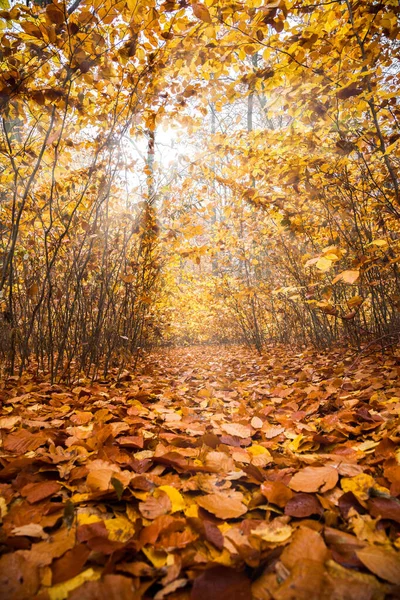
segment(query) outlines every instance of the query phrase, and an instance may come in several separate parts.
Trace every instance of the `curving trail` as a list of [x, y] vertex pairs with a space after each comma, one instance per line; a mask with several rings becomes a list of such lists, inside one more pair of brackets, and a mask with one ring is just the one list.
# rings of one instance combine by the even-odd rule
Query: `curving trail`
[[109, 599], [234, 600], [361, 600], [400, 597], [400, 452], [400, 393], [398, 357], [375, 354], [355, 356], [342, 349], [324, 353], [313, 350], [290, 351], [286, 348], [267, 348], [262, 358], [241, 347], [207, 346], [159, 350], [144, 358], [136, 373], [124, 372], [119, 379], [92, 383], [82, 379], [69, 389], [26, 374], [22, 380], [11, 379], [1, 388], [0, 509], [2, 517], [0, 572], [0, 598], [20, 600]]

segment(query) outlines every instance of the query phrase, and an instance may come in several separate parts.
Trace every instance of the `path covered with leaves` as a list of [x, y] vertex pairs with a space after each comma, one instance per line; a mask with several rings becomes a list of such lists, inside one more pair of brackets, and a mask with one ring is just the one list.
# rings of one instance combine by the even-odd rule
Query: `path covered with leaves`
[[72, 600], [124, 599], [211, 600], [313, 600], [370, 600], [400, 597], [400, 484], [399, 417], [400, 409], [399, 358], [372, 353], [359, 356], [341, 350], [326, 354], [313, 351], [293, 352], [275, 347], [259, 357], [239, 347], [205, 347], [166, 350], [148, 357], [136, 374], [125, 372], [119, 379], [93, 383], [82, 379], [70, 388], [29, 377], [8, 380], [2, 389], [0, 499], [1, 520], [0, 597], [9, 599]]

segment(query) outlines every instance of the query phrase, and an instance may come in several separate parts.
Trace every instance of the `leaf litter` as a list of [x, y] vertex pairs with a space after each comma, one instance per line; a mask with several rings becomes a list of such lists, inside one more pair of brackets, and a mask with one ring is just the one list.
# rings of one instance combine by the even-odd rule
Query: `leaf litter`
[[79, 380], [73, 386], [55, 385], [28, 373], [22, 379], [10, 378], [1, 388], [0, 507], [1, 522], [0, 597], [18, 600], [78, 600], [119, 598], [183, 600], [209, 598], [244, 600], [379, 599], [400, 597], [400, 408], [399, 361], [395, 356], [363, 355], [355, 362], [347, 351], [289, 353], [285, 348], [272, 348], [260, 358], [240, 347], [198, 347], [157, 351], [145, 358], [136, 373], [125, 372], [106, 381]]

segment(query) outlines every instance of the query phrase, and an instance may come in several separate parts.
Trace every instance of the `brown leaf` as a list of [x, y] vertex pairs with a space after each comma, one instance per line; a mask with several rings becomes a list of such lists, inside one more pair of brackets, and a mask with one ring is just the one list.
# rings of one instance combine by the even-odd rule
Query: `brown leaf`
[[279, 481], [266, 481], [261, 485], [260, 490], [262, 494], [266, 497], [268, 501], [280, 507], [284, 507], [287, 503], [293, 496], [293, 493], [288, 486]]
[[224, 600], [252, 600], [250, 581], [246, 575], [236, 570], [221, 566], [216, 566], [205, 571], [195, 579], [191, 594], [191, 600], [203, 600], [207, 599]]
[[374, 576], [345, 568], [333, 561], [328, 561], [327, 566], [327, 571], [324, 578], [322, 600], [340, 599], [353, 600], [370, 600], [376, 598], [384, 598], [385, 594], [383, 587]]
[[338, 480], [338, 474], [337, 469], [329, 466], [323, 467], [306, 467], [293, 476], [289, 483], [289, 487], [294, 490], [300, 492], [314, 493], [315, 492], [325, 492], [335, 487]]
[[21, 455], [29, 451], [33, 451], [46, 443], [48, 435], [41, 433], [34, 434], [25, 429], [21, 429], [8, 435], [4, 443], [4, 448], [6, 451]]
[[75, 590], [68, 596], [68, 600], [132, 600], [136, 597], [135, 592], [134, 581], [130, 578], [119, 575], [106, 575], [100, 580], [87, 582]]
[[352, 509], [360, 513], [365, 511], [363, 507], [352, 492], [347, 492], [341, 496], [338, 501], [338, 504], [341, 515], [345, 518], [347, 518], [349, 511]]
[[285, 507], [284, 513], [290, 516], [302, 518], [307, 517], [313, 515], [321, 515], [323, 511], [322, 507], [317, 499], [313, 495], [304, 493], [298, 493], [290, 500], [288, 502]]
[[269, 423], [265, 422], [262, 429], [266, 438], [271, 439], [278, 436], [279, 435], [285, 431], [284, 427], [271, 425]]
[[100, 468], [95, 470], [90, 471], [88, 475], [86, 480], [86, 484], [90, 491], [94, 492], [99, 491], [106, 491], [111, 489], [111, 478], [118, 473], [114, 469], [108, 468], [102, 469]]
[[74, 424], [79, 425], [85, 425], [90, 422], [93, 418], [93, 414], [91, 412], [85, 411], [76, 411], [76, 413], [75, 414], [71, 416], [71, 420]]
[[150, 520], [156, 519], [156, 518], [166, 514], [171, 511], [172, 507], [171, 500], [165, 492], [160, 492], [157, 498], [150, 496], [145, 502], [140, 502], [138, 507], [141, 514], [146, 518]]
[[55, 560], [51, 566], [52, 574], [52, 585], [54, 585], [73, 578], [81, 572], [90, 554], [90, 550], [85, 544], [77, 544], [74, 548], [66, 552], [62, 557]]
[[176, 590], [186, 586], [188, 582], [188, 580], [184, 578], [180, 578], [182, 579], [176, 579], [167, 585], [154, 596], [154, 600], [162, 600], [165, 596], [169, 595]]
[[192, 9], [195, 16], [199, 19], [207, 23], [212, 23], [211, 17], [209, 12], [207, 8], [204, 4], [198, 2], [193, 4], [192, 5]]
[[290, 569], [293, 568], [297, 561], [310, 560], [324, 563], [328, 555], [328, 551], [324, 541], [320, 534], [307, 527], [300, 527], [294, 534], [290, 543], [290, 545], [285, 548], [280, 558], [283, 564]]
[[319, 600], [320, 594], [323, 582], [324, 568], [321, 562], [308, 559], [301, 561], [297, 561], [290, 574], [281, 586], [274, 593], [274, 600]]
[[347, 99], [351, 97], [360, 95], [363, 91], [364, 90], [355, 83], [353, 83], [340, 90], [336, 94], [338, 98], [343, 100]]
[[58, 493], [61, 488], [60, 484], [54, 481], [44, 481], [37, 483], [32, 483], [28, 484], [22, 488], [20, 492], [22, 496], [26, 498], [29, 503], [33, 504]]
[[63, 23], [65, 19], [64, 13], [63, 12], [59, 7], [54, 4], [49, 4], [46, 8], [46, 13], [52, 23], [59, 25]]
[[95, 537], [108, 537], [108, 531], [103, 521], [98, 521], [96, 522], [79, 526], [77, 529], [76, 537], [78, 542], [86, 542], [91, 539]]
[[0, 585], [1, 597], [8, 600], [29, 600], [34, 597], [40, 585], [40, 581], [37, 566], [31, 563], [18, 553], [3, 555], [0, 559]]
[[75, 532], [73, 529], [69, 530], [62, 528], [46, 540], [33, 545], [31, 550], [22, 552], [23, 556], [29, 561], [40, 567], [50, 565], [54, 559], [63, 555], [75, 545]]
[[400, 553], [382, 547], [374, 546], [368, 546], [356, 552], [357, 556], [366, 567], [373, 573], [379, 577], [396, 585], [400, 585]]
[[395, 522], [400, 523], [400, 501], [395, 498], [385, 498], [375, 497], [368, 500], [368, 510], [372, 516], [395, 521]]
[[227, 519], [236, 518], [246, 513], [248, 508], [241, 501], [240, 497], [231, 497], [219, 492], [196, 498], [197, 503], [206, 510], [221, 519]]
[[140, 436], [123, 436], [116, 439], [117, 443], [122, 446], [126, 447], [130, 447], [134, 448], [143, 449], [144, 445], [144, 440], [143, 436], [139, 435]]
[[140, 542], [144, 545], [149, 544], [154, 545], [161, 533], [176, 531], [182, 531], [185, 527], [185, 521], [174, 517], [170, 515], [162, 515], [155, 518], [151, 524], [143, 528], [140, 533]]
[[187, 528], [183, 531], [175, 531], [168, 533], [163, 533], [158, 541], [155, 546], [157, 549], [161, 549], [167, 552], [171, 552], [175, 550], [184, 548], [198, 538], [198, 536]]

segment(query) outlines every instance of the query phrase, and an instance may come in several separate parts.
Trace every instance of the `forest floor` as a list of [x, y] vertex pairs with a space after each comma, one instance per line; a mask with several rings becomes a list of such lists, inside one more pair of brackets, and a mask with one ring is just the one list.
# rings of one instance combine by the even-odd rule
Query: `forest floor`
[[368, 352], [360, 355], [341, 349], [325, 353], [309, 350], [267, 349], [262, 357], [240, 347], [205, 346], [163, 350], [147, 357], [136, 373], [124, 372], [119, 380], [91, 383], [83, 379], [70, 388], [28, 375], [7, 380], [0, 392], [3, 407], [0, 422], [0, 508], [2, 519], [0, 571], [0, 597], [5, 599], [96, 600], [161, 599], [172, 600], [375, 600], [400, 597], [400, 357]]

